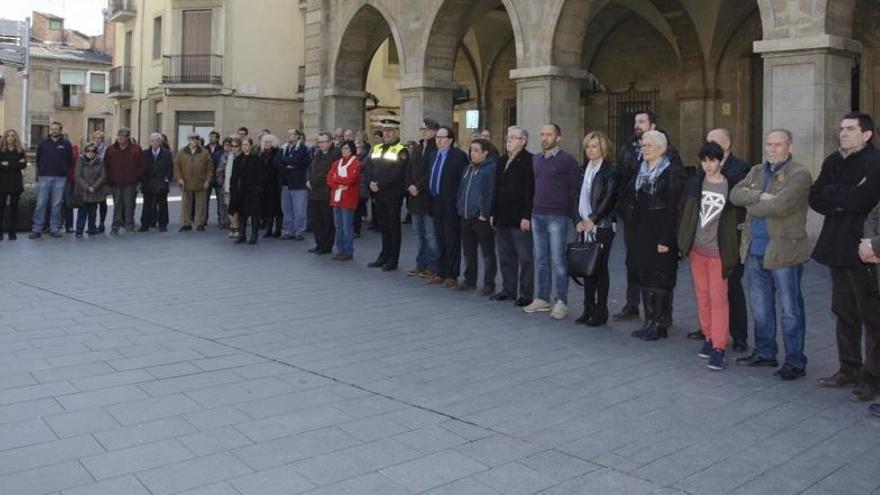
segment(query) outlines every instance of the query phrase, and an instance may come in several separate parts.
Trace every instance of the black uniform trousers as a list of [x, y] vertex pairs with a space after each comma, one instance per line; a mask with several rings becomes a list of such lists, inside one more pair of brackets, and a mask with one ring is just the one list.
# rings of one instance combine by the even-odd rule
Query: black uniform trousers
[[169, 222], [168, 201], [167, 202], [168, 192], [158, 193], [144, 193], [143, 195], [143, 204], [141, 212], [141, 218], [140, 222], [142, 227], [151, 227], [158, 223], [158, 227], [166, 228]]
[[432, 213], [439, 252], [439, 276], [444, 279], [457, 279], [460, 273], [461, 263], [461, 224], [457, 213], [449, 214], [444, 213], [442, 204], [438, 197], [433, 197]]
[[335, 228], [332, 209], [328, 201], [324, 201], [310, 200], [308, 207], [308, 217], [310, 221], [315, 240], [317, 251], [330, 252], [333, 246], [335, 237]]
[[731, 275], [727, 278], [728, 286], [729, 318], [729, 325], [731, 337], [735, 342], [747, 342], [748, 338], [748, 321], [746, 300], [742, 283], [742, 279], [744, 271], [743, 265], [739, 264]]
[[[858, 267], [831, 267], [832, 295], [832, 311], [837, 318], [836, 332], [840, 366], [840, 372], [875, 387], [880, 386], [880, 315], [880, 295], [876, 273], [877, 267], [873, 265], [863, 265]], [[865, 347], [864, 360], [862, 353], [862, 330], [863, 326], [865, 330]]]
[[402, 196], [396, 192], [378, 193], [375, 200], [377, 223], [382, 236], [382, 247], [378, 260], [389, 266], [397, 267], [400, 253], [402, 236], [400, 215], [401, 215]]

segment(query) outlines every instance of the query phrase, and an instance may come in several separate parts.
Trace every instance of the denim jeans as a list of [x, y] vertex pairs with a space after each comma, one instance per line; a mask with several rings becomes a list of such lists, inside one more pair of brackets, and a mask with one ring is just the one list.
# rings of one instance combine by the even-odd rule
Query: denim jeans
[[294, 235], [301, 235], [306, 231], [307, 217], [307, 211], [309, 196], [309, 191], [306, 189], [290, 189], [286, 186], [281, 187], [281, 204], [283, 216], [282, 228], [283, 234]]
[[433, 219], [430, 215], [424, 214], [411, 214], [414, 232], [416, 232], [418, 243], [418, 250], [416, 260], [416, 264], [417, 268], [426, 269], [436, 274], [439, 270], [439, 254]]
[[334, 207], [333, 211], [335, 230], [335, 243], [337, 254], [342, 255], [353, 255], [353, 247], [354, 233], [353, 228], [354, 210], [342, 208]]
[[550, 302], [551, 282], [551, 268], [555, 292], [555, 300], [560, 300], [567, 303], [568, 279], [565, 252], [571, 220], [566, 216], [533, 214], [532, 219], [532, 225], [534, 252], [534, 262], [536, 269], [536, 298]]
[[776, 305], [777, 297], [782, 314], [781, 323], [785, 353], [785, 363], [800, 369], [805, 369], [807, 360], [804, 354], [805, 336], [805, 310], [801, 287], [803, 264], [772, 270], [768, 270], [763, 267], [763, 256], [749, 255], [746, 262], [746, 271], [749, 283], [749, 298], [754, 320], [755, 348], [757, 355], [774, 360], [777, 354], [776, 331]]
[[96, 219], [98, 206], [97, 202], [87, 202], [82, 204], [77, 210], [76, 223], [76, 235], [82, 235], [88, 222], [88, 233], [92, 235], [97, 232]]
[[50, 208], [50, 227], [52, 232], [59, 232], [62, 228], [61, 208], [63, 199], [63, 195], [66, 181], [65, 177], [39, 176], [37, 183], [37, 199], [32, 224], [32, 231], [38, 233], [42, 231], [45, 225], [46, 213], [46, 207]]

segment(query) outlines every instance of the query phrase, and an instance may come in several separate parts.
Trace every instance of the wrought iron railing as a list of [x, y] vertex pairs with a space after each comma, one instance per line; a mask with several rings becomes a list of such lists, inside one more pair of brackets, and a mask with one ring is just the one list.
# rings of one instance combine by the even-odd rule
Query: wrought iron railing
[[194, 55], [165, 55], [162, 82], [166, 84], [205, 84], [218, 85], [222, 84], [223, 57], [219, 55], [204, 54]]

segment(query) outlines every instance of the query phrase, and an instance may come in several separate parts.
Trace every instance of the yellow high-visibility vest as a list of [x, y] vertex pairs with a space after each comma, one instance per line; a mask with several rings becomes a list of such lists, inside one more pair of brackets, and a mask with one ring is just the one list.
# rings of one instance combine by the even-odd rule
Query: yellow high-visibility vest
[[383, 150], [381, 145], [374, 146], [371, 155], [371, 159], [377, 160], [378, 159], [384, 159], [396, 162], [401, 151], [407, 147], [399, 142]]

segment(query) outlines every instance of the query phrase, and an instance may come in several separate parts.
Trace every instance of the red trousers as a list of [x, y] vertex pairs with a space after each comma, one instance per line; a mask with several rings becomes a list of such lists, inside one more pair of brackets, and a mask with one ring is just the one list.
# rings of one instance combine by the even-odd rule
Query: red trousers
[[703, 255], [694, 250], [689, 256], [698, 312], [698, 316], [702, 331], [706, 339], [712, 341], [713, 348], [725, 350], [729, 339], [729, 310], [727, 281], [722, 277], [722, 269], [721, 258]]

